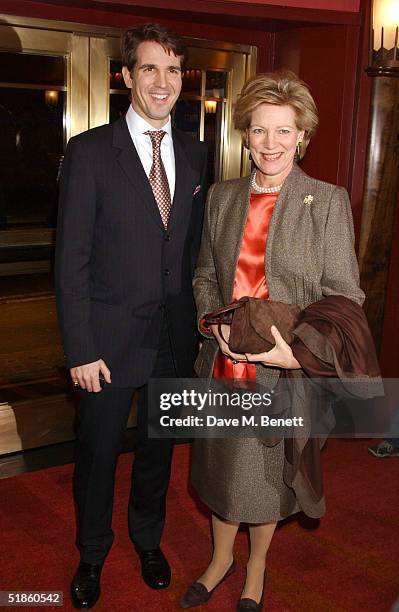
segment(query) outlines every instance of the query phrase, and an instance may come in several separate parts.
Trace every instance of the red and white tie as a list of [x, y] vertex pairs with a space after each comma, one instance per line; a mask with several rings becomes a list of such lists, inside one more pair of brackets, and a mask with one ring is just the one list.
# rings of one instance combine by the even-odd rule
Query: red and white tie
[[163, 223], [165, 228], [167, 227], [171, 208], [171, 199], [169, 185], [166, 173], [161, 156], [161, 142], [166, 133], [164, 130], [154, 131], [150, 130], [145, 132], [145, 134], [150, 136], [152, 142], [153, 152], [153, 161], [149, 176], [149, 180], [160, 214]]

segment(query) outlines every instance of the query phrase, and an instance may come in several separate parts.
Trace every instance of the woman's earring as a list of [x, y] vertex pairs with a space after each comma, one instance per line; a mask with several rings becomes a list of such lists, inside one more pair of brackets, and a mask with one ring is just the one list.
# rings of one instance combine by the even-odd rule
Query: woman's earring
[[[245, 145], [248, 150], [249, 150], [249, 141], [247, 136]], [[253, 160], [250, 150], [249, 153], [249, 161], [251, 161], [252, 163]]]
[[301, 160], [301, 149], [302, 141], [299, 141], [296, 146], [295, 155], [295, 161], [298, 162]]

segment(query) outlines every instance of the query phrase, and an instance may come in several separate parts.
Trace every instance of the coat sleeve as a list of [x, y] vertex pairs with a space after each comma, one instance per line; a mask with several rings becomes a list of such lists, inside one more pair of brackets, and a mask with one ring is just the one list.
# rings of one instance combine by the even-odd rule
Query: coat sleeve
[[60, 197], [56, 240], [55, 277], [57, 308], [67, 367], [72, 367], [96, 361], [101, 357], [96, 349], [90, 322], [90, 263], [95, 221], [96, 203], [96, 188], [93, 170], [80, 138], [76, 137], [69, 141], [64, 161], [60, 182]]
[[358, 265], [354, 247], [354, 233], [352, 213], [347, 191], [341, 187], [336, 187], [332, 195], [325, 230], [324, 259], [324, 267], [321, 283], [323, 296], [342, 295], [361, 305], [363, 304], [365, 296], [360, 287]]
[[[219, 289], [213, 253], [215, 228], [217, 215], [217, 209], [215, 199], [213, 197], [216, 185], [216, 183], [209, 188], [206, 205], [201, 243], [196, 270], [194, 276], [193, 285], [194, 295], [197, 307], [198, 321], [200, 323], [206, 313], [213, 311], [222, 305], [222, 300]], [[206, 337], [213, 337], [212, 333], [206, 331], [206, 328], [199, 324], [199, 331]]]

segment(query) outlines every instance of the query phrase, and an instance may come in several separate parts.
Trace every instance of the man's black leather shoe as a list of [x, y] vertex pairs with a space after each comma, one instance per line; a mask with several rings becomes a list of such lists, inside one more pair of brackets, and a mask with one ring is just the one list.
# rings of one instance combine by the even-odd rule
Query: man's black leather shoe
[[165, 557], [160, 548], [149, 550], [142, 550], [136, 547], [141, 563], [142, 576], [146, 584], [153, 589], [161, 589], [166, 588], [170, 585], [171, 573], [170, 567]]
[[102, 564], [89, 564], [81, 561], [71, 584], [71, 595], [73, 606], [78, 609], [88, 609], [93, 607], [99, 598], [100, 594], [100, 577], [102, 568]]

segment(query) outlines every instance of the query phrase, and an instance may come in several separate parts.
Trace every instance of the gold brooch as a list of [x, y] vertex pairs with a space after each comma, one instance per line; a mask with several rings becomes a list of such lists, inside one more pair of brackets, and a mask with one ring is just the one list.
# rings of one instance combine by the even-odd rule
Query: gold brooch
[[313, 195], [309, 194], [305, 196], [303, 202], [305, 204], [311, 204], [313, 200]]

